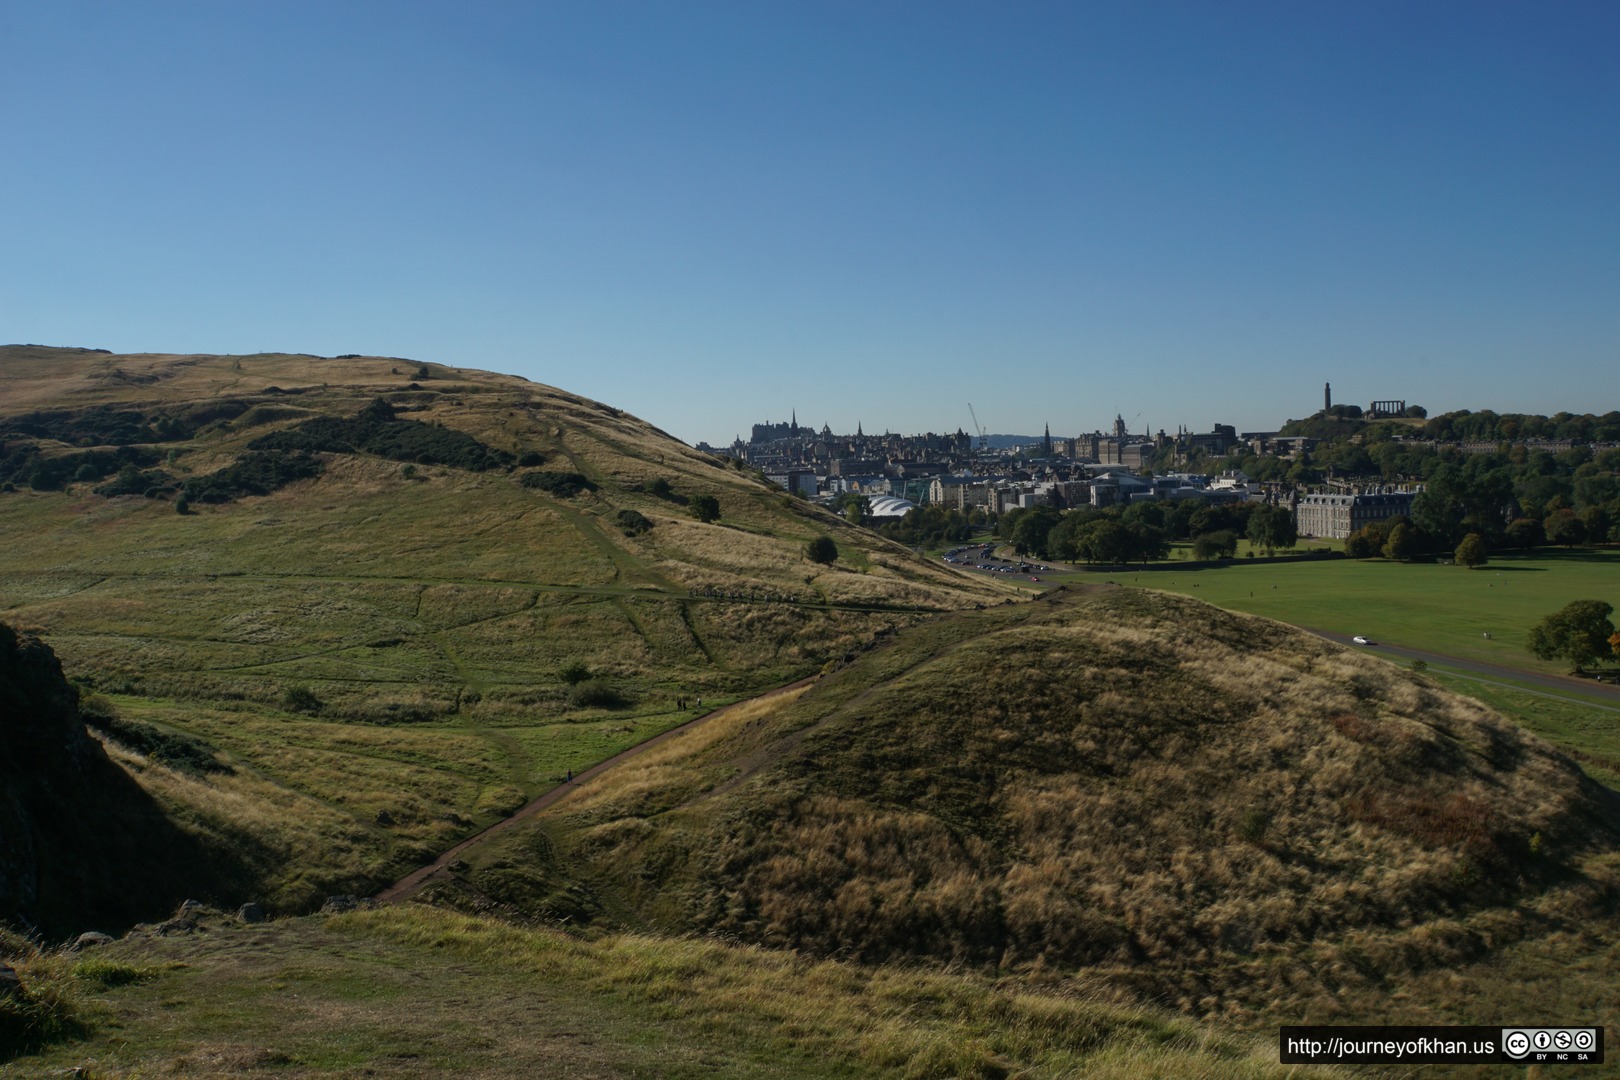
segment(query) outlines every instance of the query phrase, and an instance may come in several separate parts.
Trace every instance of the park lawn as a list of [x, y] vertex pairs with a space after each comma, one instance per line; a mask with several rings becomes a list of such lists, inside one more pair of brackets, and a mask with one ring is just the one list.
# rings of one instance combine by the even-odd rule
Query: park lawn
[[1559, 697], [1533, 687], [1508, 685], [1503, 680], [1486, 679], [1430, 668], [1429, 675], [1447, 688], [1480, 700], [1575, 757], [1590, 776], [1614, 790], [1620, 791], [1620, 708], [1611, 703]]
[[1620, 549], [1569, 551], [1544, 550], [1522, 555], [1493, 554], [1488, 565], [1474, 570], [1435, 563], [1394, 563], [1379, 559], [1286, 563], [1235, 561], [1226, 567], [1114, 572], [1118, 583], [1182, 593], [1218, 606], [1330, 632], [1366, 636], [1387, 643], [1516, 668], [1560, 674], [1568, 671], [1566, 663], [1538, 661], [1526, 649], [1532, 625], [1576, 599], [1601, 599], [1620, 607]]

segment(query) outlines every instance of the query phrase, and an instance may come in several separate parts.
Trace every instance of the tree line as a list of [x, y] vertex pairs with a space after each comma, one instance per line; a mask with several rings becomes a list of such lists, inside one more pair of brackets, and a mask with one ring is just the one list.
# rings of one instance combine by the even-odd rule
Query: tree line
[[1270, 553], [1291, 547], [1298, 541], [1292, 513], [1285, 507], [1253, 502], [1210, 504], [1198, 499], [1174, 502], [1144, 501], [1121, 507], [1099, 508], [1084, 506], [1066, 512], [1050, 506], [1011, 509], [1000, 516], [995, 533], [1021, 554], [1046, 559], [1108, 565], [1166, 559], [1173, 541], [1192, 541], [1197, 559], [1232, 558], [1241, 538]]

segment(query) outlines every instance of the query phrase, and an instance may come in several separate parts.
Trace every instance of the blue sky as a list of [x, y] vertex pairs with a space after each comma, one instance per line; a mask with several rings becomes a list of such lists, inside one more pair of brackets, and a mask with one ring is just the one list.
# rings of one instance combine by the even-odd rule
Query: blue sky
[[1106, 426], [1117, 412], [1155, 428], [1269, 428], [1316, 409], [1329, 379], [1338, 402], [1400, 397], [1432, 410], [1605, 411], [1620, 406], [1620, 5], [1612, 3], [889, 3], [357, 3], [0, 1], [0, 339], [131, 351], [373, 353], [512, 372], [625, 407], [688, 441], [726, 441], [760, 419], [911, 432], [969, 426], [968, 402], [991, 431], [1069, 433]]

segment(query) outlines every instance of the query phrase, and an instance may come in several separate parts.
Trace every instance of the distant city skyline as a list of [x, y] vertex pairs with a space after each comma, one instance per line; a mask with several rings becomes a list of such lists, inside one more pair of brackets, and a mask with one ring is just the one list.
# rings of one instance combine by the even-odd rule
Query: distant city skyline
[[1266, 430], [1317, 411], [1324, 380], [1349, 404], [1395, 396], [1431, 410], [1608, 411], [1620, 405], [1620, 64], [1620, 4], [1470, 2], [1021, 4], [560, 2], [214, 4], [159, 0], [132, 6], [56, 0], [0, 6], [0, 109], [11, 167], [0, 173], [0, 340], [153, 352], [380, 354], [513, 373], [614, 404], [690, 442], [724, 443], [764, 419], [917, 432], [970, 430], [969, 401], [989, 431], [1086, 433], [1138, 415], [1131, 427]]

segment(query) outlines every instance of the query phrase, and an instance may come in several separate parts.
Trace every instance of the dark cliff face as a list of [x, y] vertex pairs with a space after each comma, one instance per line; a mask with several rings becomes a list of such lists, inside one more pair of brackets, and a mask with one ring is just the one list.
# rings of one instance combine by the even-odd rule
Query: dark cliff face
[[78, 712], [76, 691], [65, 679], [58, 659], [46, 644], [0, 623], [0, 920], [37, 930], [50, 939], [90, 929], [114, 929], [157, 916], [188, 893], [208, 893], [222, 866], [176, 826], [86, 730]]

